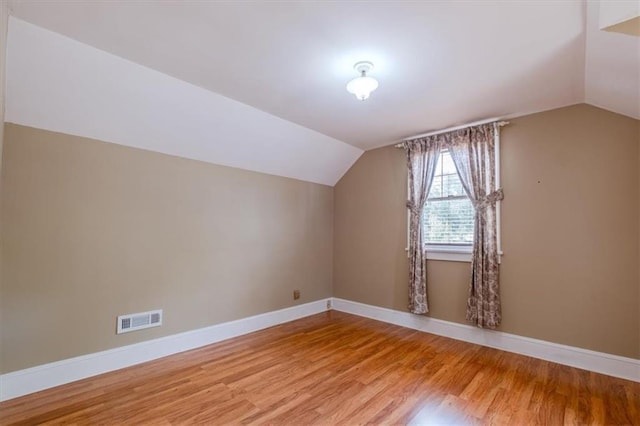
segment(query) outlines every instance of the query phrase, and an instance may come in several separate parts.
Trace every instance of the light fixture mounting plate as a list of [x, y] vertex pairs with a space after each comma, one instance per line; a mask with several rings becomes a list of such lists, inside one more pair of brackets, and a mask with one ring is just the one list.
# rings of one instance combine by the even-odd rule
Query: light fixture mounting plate
[[354, 64], [354, 68], [357, 72], [361, 74], [364, 70], [365, 73], [369, 73], [374, 68], [373, 63], [372, 63], [368, 61], [361, 61]]

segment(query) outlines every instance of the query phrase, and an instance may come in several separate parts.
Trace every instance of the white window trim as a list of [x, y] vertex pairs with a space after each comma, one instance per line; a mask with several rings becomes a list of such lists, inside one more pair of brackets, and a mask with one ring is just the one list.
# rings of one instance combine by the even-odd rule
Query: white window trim
[[[501, 145], [500, 140], [501, 136], [500, 123], [494, 123], [495, 135], [495, 169], [496, 173], [495, 180], [495, 186], [494, 190], [499, 190], [501, 187], [501, 171], [500, 162], [501, 156], [500, 147]], [[503, 256], [501, 233], [501, 200], [496, 201], [496, 233], [497, 241], [498, 263], [501, 263], [502, 254]]]
[[[471, 262], [472, 252], [473, 248], [472, 245], [458, 246], [429, 244], [426, 247], [426, 256], [427, 260], [457, 261], [458, 262]], [[498, 190], [501, 186], [500, 153], [500, 127], [496, 122], [495, 141], [495, 168], [496, 172], [495, 181], [496, 185], [495, 190]], [[500, 264], [503, 253], [502, 249], [501, 230], [501, 199], [496, 204], [497, 245], [498, 247], [499, 262]], [[410, 213], [407, 209], [407, 245], [405, 249], [408, 257], [410, 233], [409, 227], [410, 217]], [[407, 172], [407, 199], [409, 199], [410, 190], [409, 186], [408, 171]]]

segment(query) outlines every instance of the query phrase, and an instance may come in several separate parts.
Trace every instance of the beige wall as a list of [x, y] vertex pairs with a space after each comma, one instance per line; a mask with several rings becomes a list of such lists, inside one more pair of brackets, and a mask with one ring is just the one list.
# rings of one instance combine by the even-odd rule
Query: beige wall
[[[1, 318], [5, 331], [2, 341], [2, 373], [223, 322], [331, 296], [333, 188], [326, 186], [203, 163], [67, 135], [8, 124], [5, 129], [2, 218], [4, 227]], [[116, 315], [164, 308], [164, 324], [160, 327], [116, 336]], [[303, 297], [294, 303], [291, 291], [300, 289]]]
[[[514, 119], [502, 132], [502, 177], [505, 196], [502, 206], [503, 257], [501, 287], [503, 306], [503, 331], [520, 335], [640, 359], [639, 201], [640, 197], [639, 168], [640, 125], [638, 121], [586, 105], [578, 105]], [[379, 306], [406, 311], [407, 299], [406, 218], [406, 177], [404, 152], [391, 146], [365, 153], [334, 188], [334, 296]], [[469, 262], [428, 261], [430, 316], [463, 324], [469, 273]]]
[[[0, 372], [6, 372], [193, 329], [293, 305], [292, 289], [302, 289], [302, 303], [332, 295], [332, 271], [334, 296], [404, 311], [407, 303], [406, 214], [406, 177], [404, 151], [389, 147], [366, 152], [334, 188], [225, 167], [10, 124], [6, 126], [2, 176], [2, 256], [0, 314], [3, 328]], [[502, 331], [640, 359], [640, 148], [639, 122], [583, 104], [512, 120], [502, 133], [502, 165], [504, 186], [502, 292], [504, 307]], [[431, 316], [464, 324], [469, 263], [429, 261], [428, 273]], [[163, 307], [166, 321], [162, 327], [118, 336], [114, 333], [116, 315]]]

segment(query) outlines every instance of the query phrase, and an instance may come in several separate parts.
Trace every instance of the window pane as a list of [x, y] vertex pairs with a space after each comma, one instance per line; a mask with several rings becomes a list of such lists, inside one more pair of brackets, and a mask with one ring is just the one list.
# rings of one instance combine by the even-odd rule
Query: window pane
[[453, 162], [449, 153], [445, 151], [440, 154], [436, 168], [432, 185], [429, 193], [428, 198], [437, 198], [453, 196], [466, 196], [463, 188], [458, 176]]
[[441, 195], [430, 194], [430, 198], [444, 197], [451, 196], [466, 196], [460, 180], [457, 174], [456, 173], [452, 174], [442, 175], [442, 185], [443, 189]]
[[474, 216], [474, 209], [468, 197], [463, 199], [443, 200], [427, 201], [423, 219], [426, 231], [426, 240], [427, 244], [472, 244], [473, 240]]
[[[460, 244], [467, 245], [473, 243], [474, 215], [474, 209], [463, 188], [450, 155], [448, 152], [442, 152], [439, 158], [432, 186], [429, 193], [423, 219], [426, 230], [426, 244]], [[454, 199], [446, 199], [449, 197], [457, 197]]]
[[429, 193], [428, 198], [438, 198], [444, 196], [442, 193], [442, 177], [440, 176], [435, 176]]
[[440, 156], [439, 161], [442, 161], [442, 173], [445, 174], [456, 174], [456, 169], [450, 154], [449, 152], [442, 152]]

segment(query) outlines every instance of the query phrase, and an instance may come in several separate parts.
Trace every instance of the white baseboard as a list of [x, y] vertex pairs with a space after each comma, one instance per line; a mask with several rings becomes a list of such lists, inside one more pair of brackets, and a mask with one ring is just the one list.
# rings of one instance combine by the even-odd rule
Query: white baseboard
[[0, 375], [0, 402], [74, 381], [123, 368], [203, 346], [322, 312], [327, 310], [327, 303], [330, 299], [321, 300], [216, 325], [113, 349], [72, 358]]
[[640, 360], [534, 339], [502, 332], [482, 329], [475, 327], [374, 306], [337, 298], [332, 298], [332, 308], [336, 310], [430, 333], [451, 338], [524, 355], [633, 381], [640, 382]]

